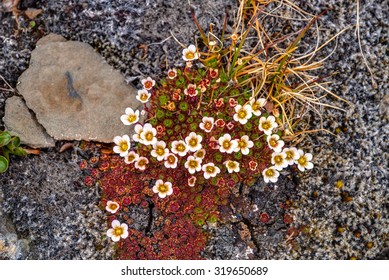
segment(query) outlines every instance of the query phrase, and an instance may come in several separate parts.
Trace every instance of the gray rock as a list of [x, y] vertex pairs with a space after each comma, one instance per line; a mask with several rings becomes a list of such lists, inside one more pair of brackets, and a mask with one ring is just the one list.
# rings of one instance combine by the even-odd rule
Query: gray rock
[[43, 148], [55, 146], [55, 142], [46, 132], [44, 128], [35, 121], [35, 118], [21, 98], [17, 96], [12, 97], [7, 99], [5, 109], [5, 115], [3, 119], [5, 125], [12, 135], [15, 135], [21, 138], [21, 143], [33, 147], [39, 147]]
[[60, 36], [52, 34], [39, 41], [36, 48], [31, 55], [30, 67], [20, 76], [18, 90], [23, 96], [28, 107], [33, 110], [39, 123], [43, 125], [49, 135], [58, 140], [82, 140], [104, 142], [112, 142], [113, 137], [117, 135], [130, 134], [129, 128], [122, 124], [120, 118], [126, 107], [141, 108], [141, 103], [135, 98], [136, 90], [125, 83], [123, 76], [104, 61], [102, 57], [90, 46], [84, 43], [72, 41], [66, 41]]

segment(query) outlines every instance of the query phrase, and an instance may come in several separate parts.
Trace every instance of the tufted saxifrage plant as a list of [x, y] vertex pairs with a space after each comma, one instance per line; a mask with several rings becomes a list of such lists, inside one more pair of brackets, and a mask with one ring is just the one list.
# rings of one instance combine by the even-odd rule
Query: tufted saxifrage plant
[[[142, 80], [143, 88], [138, 91], [137, 99], [145, 104], [142, 111], [127, 107], [120, 118], [124, 125], [133, 126], [135, 134], [114, 137], [115, 146], [113, 150], [118, 156], [103, 156], [95, 178], [99, 178], [100, 170], [104, 175], [99, 179], [103, 189], [103, 206], [111, 213], [110, 220], [112, 227], [107, 234], [115, 241], [120, 240], [118, 250], [120, 258], [162, 258], [198, 258], [206, 239], [204, 234], [193, 228], [190, 234], [179, 226], [176, 230], [174, 226], [192, 222], [199, 226], [216, 223], [222, 215], [220, 209], [229, 204], [229, 193], [239, 182], [251, 186], [259, 179], [267, 183], [275, 183], [284, 169], [292, 165], [303, 171], [313, 168], [312, 155], [291, 145], [307, 133], [318, 130], [307, 130], [308, 122], [304, 120], [308, 112], [320, 113], [319, 108], [324, 106], [337, 107], [321, 103], [325, 95], [337, 96], [325, 89], [322, 77], [316, 77], [310, 72], [320, 68], [323, 61], [312, 61], [314, 54], [336, 37], [313, 49], [312, 53], [298, 54], [299, 43], [320, 16], [310, 17], [295, 6], [291, 6], [306, 22], [306, 26], [297, 32], [283, 36], [276, 32], [269, 34], [259, 20], [266, 7], [278, 1], [251, 1], [241, 0], [233, 32], [227, 36], [225, 25], [219, 32], [219, 38], [214, 34], [212, 25], [206, 34], [194, 19], [200, 31], [201, 42], [187, 47], [183, 45], [182, 58], [186, 63], [186, 67], [169, 69], [165, 78], [157, 81], [149, 77]], [[130, 204], [157, 208], [166, 219], [157, 226], [157, 233], [150, 237], [132, 229], [119, 228], [121, 219], [127, 220], [127, 208]], [[186, 255], [180, 249], [174, 250], [163, 244], [184, 244], [190, 239], [196, 245], [193, 252]], [[168, 239], [158, 238], [158, 231], [180, 230], [182, 234], [177, 236], [163, 235]], [[134, 246], [140, 249], [129, 256], [128, 248]], [[147, 118], [143, 124], [139, 122], [140, 114]], [[142, 234], [142, 247], [136, 242]], [[254, 37], [258, 40], [254, 45], [250, 41]]]

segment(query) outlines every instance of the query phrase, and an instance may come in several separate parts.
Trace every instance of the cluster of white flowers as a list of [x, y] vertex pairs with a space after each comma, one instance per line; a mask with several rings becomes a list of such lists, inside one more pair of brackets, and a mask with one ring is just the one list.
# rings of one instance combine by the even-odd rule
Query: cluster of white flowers
[[[252, 116], [260, 117], [259, 121], [258, 130], [263, 133], [269, 148], [274, 151], [271, 156], [272, 166], [262, 171], [265, 182], [276, 182], [282, 170], [289, 165], [297, 164], [300, 171], [313, 168], [311, 161], [313, 155], [294, 148], [284, 148], [285, 144], [278, 134], [273, 132], [278, 126], [275, 116], [261, 116], [261, 112], [267, 101], [263, 98], [252, 98], [246, 104], [240, 105], [234, 98], [230, 98], [228, 104], [234, 110], [233, 121], [226, 122], [222, 119], [216, 120], [212, 117], [204, 116], [199, 124], [199, 128], [206, 133], [211, 133], [215, 127], [220, 128], [227, 127], [231, 132], [238, 123], [245, 126]], [[152, 147], [150, 154], [158, 161], [163, 163], [166, 168], [176, 169], [180, 158], [183, 157], [183, 163], [189, 174], [194, 174], [202, 171], [205, 179], [209, 179], [216, 176], [221, 172], [220, 167], [211, 162], [203, 162], [206, 152], [203, 148], [203, 136], [192, 131], [182, 140], [175, 140], [169, 143], [157, 139], [158, 131], [149, 123], [139, 125], [139, 110], [135, 111], [131, 108], [125, 108], [125, 114], [119, 118], [126, 125], [135, 125], [132, 140], [141, 144]], [[230, 154], [239, 152], [243, 155], [248, 155], [254, 146], [254, 139], [250, 140], [248, 134], [234, 140], [230, 133], [225, 133], [217, 139], [213, 135], [209, 141], [209, 148], [218, 150], [222, 153]], [[128, 135], [114, 137], [115, 146], [113, 150], [124, 158], [125, 163], [129, 164], [133, 163], [135, 168], [142, 171], [146, 169], [149, 162], [147, 158], [139, 155], [135, 152], [130, 150], [130, 139]], [[137, 99], [143, 103], [147, 103], [151, 96], [150, 91], [156, 82], [149, 77], [142, 80], [143, 89], [138, 91]], [[158, 180], [153, 189], [162, 199], [173, 192], [171, 183]], [[191, 45], [183, 51], [183, 58], [188, 64], [200, 57], [195, 45]], [[193, 98], [203, 91], [202, 85], [188, 84], [183, 93], [189, 98]], [[227, 160], [223, 162], [227, 173], [240, 172], [240, 163], [233, 160]], [[174, 67], [168, 71], [168, 78], [173, 79], [177, 77], [177, 71]], [[252, 172], [257, 170], [258, 164], [255, 160], [251, 160], [248, 167]], [[188, 186], [194, 186], [197, 177], [191, 176], [188, 180]], [[215, 107], [220, 108], [224, 103], [221, 98], [215, 101]], [[181, 96], [175, 96], [176, 100], [180, 100]], [[111, 202], [112, 207], [116, 206]]]
[[[281, 149], [282, 148], [277, 147], [274, 151], [271, 156], [271, 163], [274, 165], [262, 171], [265, 183], [272, 182], [276, 182], [280, 174], [279, 171], [281, 171], [285, 168], [290, 165], [297, 164], [297, 166], [300, 171], [304, 171], [313, 168], [313, 164], [311, 161], [313, 157], [311, 153], [304, 153], [304, 151], [300, 149], [298, 150], [294, 147]], [[273, 148], [272, 147], [269, 143], [269, 147]]]

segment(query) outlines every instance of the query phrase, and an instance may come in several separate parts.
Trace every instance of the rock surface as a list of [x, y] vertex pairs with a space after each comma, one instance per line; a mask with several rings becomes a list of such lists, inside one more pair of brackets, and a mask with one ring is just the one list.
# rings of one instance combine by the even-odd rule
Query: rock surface
[[21, 142], [31, 147], [42, 147], [40, 148], [55, 147], [55, 142], [46, 132], [44, 128], [35, 121], [34, 117], [25, 104], [22, 98], [16, 96], [7, 99], [5, 109], [5, 116], [3, 119], [5, 125], [12, 135], [15, 135], [21, 138]]
[[31, 55], [30, 67], [22, 74], [19, 80], [18, 90], [25, 100], [28, 107], [34, 112], [39, 123], [43, 125], [49, 135], [58, 140], [82, 140], [104, 142], [111, 142], [114, 136], [130, 133], [128, 127], [124, 126], [118, 117], [123, 114], [126, 107], [141, 108], [141, 103], [135, 99], [136, 90], [126, 84], [122, 75], [105, 62], [101, 56], [88, 44], [72, 41], [64, 41], [63, 37], [53, 34], [49, 34], [37, 44], [36, 48]]

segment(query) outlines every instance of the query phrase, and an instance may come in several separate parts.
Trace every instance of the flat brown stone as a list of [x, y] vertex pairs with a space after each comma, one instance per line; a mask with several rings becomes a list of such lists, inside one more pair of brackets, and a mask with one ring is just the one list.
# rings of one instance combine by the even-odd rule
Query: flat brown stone
[[104, 142], [111, 142], [114, 136], [132, 133], [133, 126], [126, 126], [119, 120], [126, 107], [142, 109], [142, 105], [136, 98], [136, 88], [126, 84], [123, 76], [104, 61], [102, 57], [89, 45], [81, 42], [67, 41], [59, 35], [51, 34], [41, 39], [31, 56], [30, 67], [21, 75], [17, 89], [23, 96], [27, 105], [35, 114], [38, 121], [45, 129], [48, 134], [57, 140], [82, 140]]
[[5, 115], [3, 120], [7, 129], [12, 135], [20, 137], [22, 145], [23, 143], [31, 147], [38, 147], [42, 148], [53, 147], [55, 146], [55, 142], [45, 131], [43, 127], [36, 122], [33, 115], [20, 97], [16, 96], [7, 99], [5, 107]]

